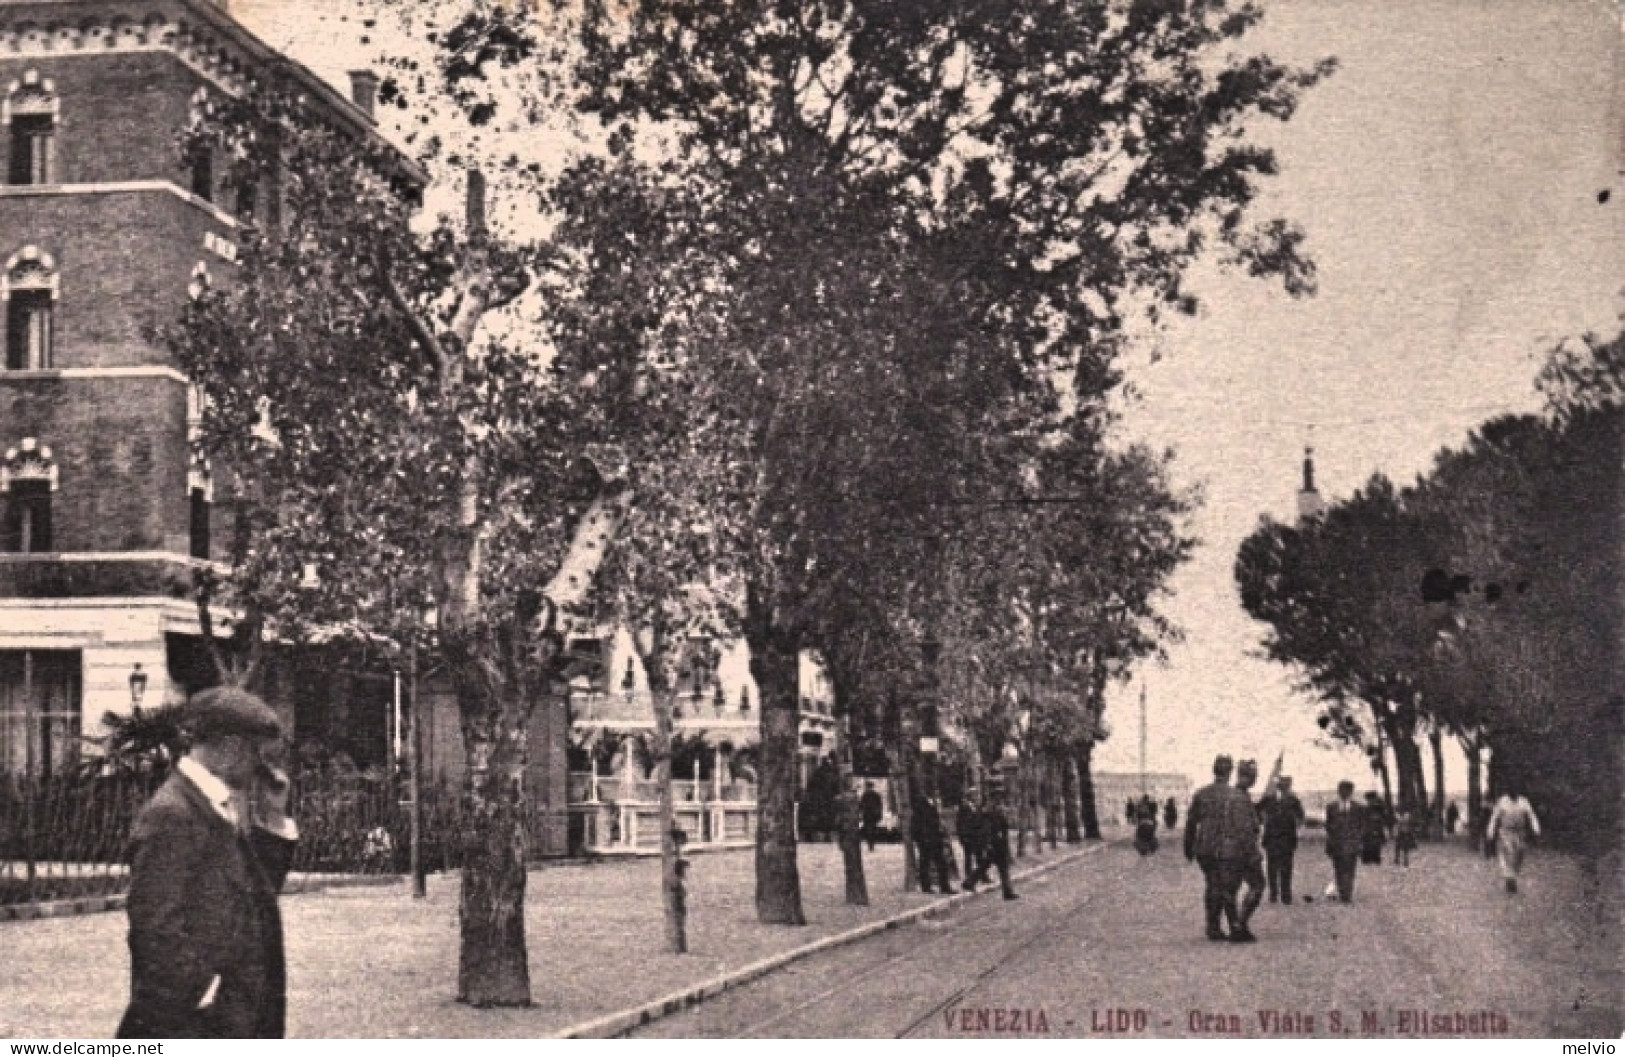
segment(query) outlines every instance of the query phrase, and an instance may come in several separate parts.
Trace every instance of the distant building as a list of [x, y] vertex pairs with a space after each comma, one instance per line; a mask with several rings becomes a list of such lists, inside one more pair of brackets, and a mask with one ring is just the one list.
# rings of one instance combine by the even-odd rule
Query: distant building
[[1103, 825], [1125, 824], [1125, 806], [1130, 799], [1139, 800], [1143, 793], [1148, 793], [1160, 808], [1170, 796], [1177, 802], [1182, 819], [1187, 808], [1192, 792], [1190, 780], [1184, 774], [1162, 773], [1149, 773], [1143, 776], [1138, 773], [1095, 773], [1093, 778], [1097, 817]]
[[[652, 849], [658, 846], [658, 791], [653, 779], [654, 704], [646, 673], [625, 629], [598, 637], [577, 638], [570, 646], [583, 672], [572, 681], [570, 699], [569, 847], [572, 852], [610, 853]], [[721, 643], [707, 660], [710, 643], [696, 642], [695, 659], [676, 677], [673, 700], [673, 787], [677, 824], [695, 844], [744, 844], [754, 841], [756, 830], [760, 699], [748, 669], [748, 649], [743, 642]], [[800, 657], [800, 775], [803, 783], [818, 759], [837, 750], [829, 682], [810, 651]]]

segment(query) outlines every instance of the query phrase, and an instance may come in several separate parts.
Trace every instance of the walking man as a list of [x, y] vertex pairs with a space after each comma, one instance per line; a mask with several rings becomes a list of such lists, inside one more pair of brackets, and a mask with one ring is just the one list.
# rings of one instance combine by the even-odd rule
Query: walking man
[[1260, 825], [1256, 807], [1251, 801], [1250, 790], [1258, 777], [1256, 761], [1249, 759], [1240, 761], [1236, 770], [1236, 789], [1240, 796], [1226, 805], [1226, 811], [1234, 815], [1227, 821], [1241, 836], [1242, 849], [1233, 867], [1226, 867], [1227, 903], [1234, 906], [1238, 887], [1244, 883], [1247, 890], [1239, 905], [1237, 917], [1232, 924], [1229, 939], [1233, 942], [1254, 942], [1256, 938], [1250, 931], [1249, 921], [1262, 902], [1265, 886], [1263, 858], [1259, 845]]
[[1186, 813], [1184, 852], [1187, 859], [1196, 861], [1204, 874], [1204, 909], [1207, 939], [1216, 941], [1228, 939], [1220, 925], [1221, 917], [1235, 927], [1239, 920], [1233, 890], [1228, 884], [1233, 871], [1239, 872], [1248, 834], [1238, 829], [1239, 812], [1233, 810], [1238, 799], [1250, 805], [1245, 796], [1228, 784], [1234, 764], [1228, 755], [1219, 755], [1213, 763], [1214, 781], [1196, 792]]
[[1291, 777], [1281, 776], [1274, 791], [1267, 792], [1258, 805], [1263, 822], [1263, 842], [1269, 898], [1271, 903], [1293, 904], [1292, 883], [1294, 859], [1299, 839], [1299, 831], [1305, 820], [1305, 813], [1300, 801], [1291, 790]]
[[1338, 899], [1346, 904], [1352, 901], [1356, 869], [1361, 853], [1363, 836], [1366, 824], [1365, 809], [1353, 800], [1354, 784], [1344, 779], [1338, 786], [1338, 798], [1327, 807], [1325, 820], [1326, 840], [1326, 853], [1332, 862]]
[[945, 852], [943, 828], [939, 811], [933, 800], [920, 794], [912, 802], [911, 836], [915, 844], [919, 875], [920, 891], [932, 894], [934, 882], [945, 895], [953, 891]]
[[973, 793], [966, 792], [956, 813], [956, 828], [963, 855], [963, 888], [967, 891], [974, 891], [977, 884], [986, 883], [987, 865], [984, 860], [986, 840], [986, 821]]
[[1539, 823], [1530, 803], [1517, 788], [1509, 783], [1503, 783], [1506, 790], [1494, 806], [1487, 828], [1487, 837], [1495, 842], [1505, 889], [1508, 894], [1516, 894], [1527, 841], [1540, 833]]
[[284, 773], [266, 761], [279, 743], [280, 725], [274, 712], [260, 698], [236, 688], [218, 688], [195, 695], [184, 714], [194, 745], [135, 820], [128, 911], [132, 998], [117, 1032], [119, 1038], [281, 1038], [285, 1030], [285, 965], [278, 895], [292, 858], [298, 832], [285, 813], [289, 783]]
[[983, 848], [978, 881], [984, 883], [988, 880], [987, 871], [990, 864], [997, 870], [1004, 900], [1014, 900], [1019, 898], [1012, 885], [1010, 874], [1009, 821], [1003, 809], [1000, 795], [995, 792], [989, 796], [987, 804], [980, 813]]
[[862, 838], [866, 841], [871, 852], [875, 851], [875, 846], [884, 812], [883, 800], [872, 781], [867, 781], [859, 802]]

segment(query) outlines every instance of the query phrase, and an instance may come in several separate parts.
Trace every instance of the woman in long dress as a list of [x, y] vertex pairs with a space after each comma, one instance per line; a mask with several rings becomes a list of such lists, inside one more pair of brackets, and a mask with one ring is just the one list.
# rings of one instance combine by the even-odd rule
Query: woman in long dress
[[1495, 842], [1505, 889], [1510, 895], [1518, 892], [1517, 881], [1528, 839], [1541, 833], [1538, 820], [1528, 800], [1515, 789], [1509, 789], [1496, 803], [1489, 820], [1486, 836]]

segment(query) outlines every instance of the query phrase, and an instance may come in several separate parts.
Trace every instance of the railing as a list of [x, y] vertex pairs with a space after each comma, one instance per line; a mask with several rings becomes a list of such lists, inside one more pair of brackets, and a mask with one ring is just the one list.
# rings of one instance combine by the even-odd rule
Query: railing
[[137, 811], [155, 786], [150, 779], [134, 776], [119, 778], [83, 778], [72, 775], [30, 779], [0, 774], [0, 906], [120, 894], [128, 884], [127, 849], [129, 832]]
[[[574, 806], [591, 803], [623, 801], [657, 803], [659, 798], [658, 782], [648, 779], [628, 780], [620, 777], [596, 775], [573, 771], [569, 776], [569, 802]], [[754, 802], [756, 798], [756, 787], [754, 783], [736, 780], [718, 784], [706, 779], [673, 779], [672, 784], [673, 803]]]
[[[572, 851], [607, 853], [651, 850], [659, 845], [659, 793], [657, 783], [649, 780], [603, 777], [587, 773], [572, 773], [569, 777]], [[690, 845], [725, 845], [749, 843], [755, 839], [757, 816], [756, 784], [737, 780], [718, 785], [708, 780], [673, 780], [672, 785], [674, 823]]]
[[[574, 721], [578, 723], [617, 723], [646, 725], [652, 729], [654, 712], [652, 696], [646, 690], [627, 694], [623, 692], [574, 692], [570, 698]], [[681, 693], [674, 701], [674, 724], [680, 728], [695, 726], [701, 727], [717, 725], [754, 730], [758, 719], [753, 707], [741, 708], [737, 701], [718, 704], [713, 697], [706, 695], [697, 698]]]
[[[71, 900], [122, 894], [129, 885], [129, 840], [135, 818], [160, 781], [147, 775], [71, 775], [32, 779], [0, 773], [0, 906]], [[301, 831], [292, 867], [295, 872], [355, 875], [397, 875], [409, 870], [410, 804], [390, 782], [315, 774], [296, 776], [289, 808]], [[464, 813], [458, 789], [439, 785], [424, 790], [420, 844], [424, 869], [432, 872], [460, 868]], [[535, 855], [550, 847], [548, 814], [527, 801], [519, 809]], [[561, 811], [556, 825], [562, 831], [565, 820]]]

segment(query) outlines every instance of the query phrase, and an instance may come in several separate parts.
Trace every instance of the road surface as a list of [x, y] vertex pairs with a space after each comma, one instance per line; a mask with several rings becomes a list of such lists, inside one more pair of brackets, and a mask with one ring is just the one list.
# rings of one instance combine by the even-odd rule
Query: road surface
[[1031, 880], [1015, 903], [986, 894], [944, 919], [898, 930], [799, 963], [639, 1032], [653, 1037], [1330, 1037], [1426, 1038], [1431, 1036], [1617, 1038], [1621, 1032], [1618, 906], [1603, 906], [1598, 877], [1567, 856], [1539, 854], [1527, 869], [1521, 895], [1505, 896], [1492, 865], [1460, 843], [1422, 846], [1409, 868], [1361, 866], [1353, 905], [1340, 905], [1321, 898], [1331, 872], [1320, 843], [1312, 838], [1299, 850], [1298, 885], [1314, 902], [1263, 907], [1253, 923], [1257, 944], [1212, 943], [1202, 936], [1200, 873], [1179, 855], [1177, 838], [1146, 859], [1123, 843], [1109, 843], [1084, 859]]

